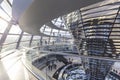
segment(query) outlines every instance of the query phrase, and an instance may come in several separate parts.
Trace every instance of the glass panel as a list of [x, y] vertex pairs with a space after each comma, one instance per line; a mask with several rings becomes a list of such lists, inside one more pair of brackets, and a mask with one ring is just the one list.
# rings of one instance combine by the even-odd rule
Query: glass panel
[[57, 36], [58, 34], [58, 30], [54, 29], [53, 28], [51, 36]]
[[25, 41], [27, 42], [22, 42], [20, 43], [20, 47], [28, 47], [29, 45], [29, 41]]
[[34, 35], [33, 40], [40, 39], [40, 36], [35, 36]]
[[46, 45], [48, 43], [49, 37], [44, 37], [42, 38], [43, 46], [45, 44]]
[[58, 36], [58, 32], [52, 32], [51, 36]]
[[50, 35], [51, 29], [51, 28], [47, 26], [45, 29], [44, 34]]
[[14, 0], [9, 0], [12, 5], [13, 1]]
[[45, 30], [46, 25], [43, 25], [40, 29], [41, 32], [44, 32], [44, 28]]
[[19, 35], [8, 35], [6, 39], [4, 44], [16, 42], [18, 41]]
[[10, 18], [0, 7], [0, 16], [5, 19], [9, 21], [10, 19]]
[[65, 35], [66, 33], [66, 31], [60, 31], [61, 36]]
[[44, 31], [44, 34], [49, 35], [50, 35], [50, 31]]
[[11, 16], [12, 10], [12, 9], [9, 5], [7, 1], [8, 0], [4, 0], [1, 4], [1, 8], [2, 6], [3, 8], [8, 15]]
[[0, 36], [0, 40], [2, 36], [2, 35], [1, 33]]
[[33, 40], [31, 46], [34, 47], [32, 46], [37, 46], [39, 42], [39, 40], [35, 40], [34, 42]]
[[52, 23], [58, 27], [60, 27], [66, 29], [66, 27], [64, 23], [65, 23], [64, 19], [61, 17], [58, 18], [53, 20], [52, 19]]
[[25, 32], [24, 32], [24, 34], [30, 34]]
[[18, 25], [13, 25], [11, 28], [9, 33], [12, 34], [20, 34], [21, 32], [21, 30]]
[[58, 30], [57, 29], [53, 29], [53, 32], [58, 32]]
[[24, 36], [24, 34], [21, 41], [26, 41], [31, 39], [31, 36]]
[[15, 42], [14, 44], [4, 45], [3, 44], [2, 51], [0, 52], [4, 52], [10, 50], [15, 49], [17, 44]]
[[6, 22], [0, 18], [0, 33], [3, 33], [5, 30], [7, 26], [7, 22]]

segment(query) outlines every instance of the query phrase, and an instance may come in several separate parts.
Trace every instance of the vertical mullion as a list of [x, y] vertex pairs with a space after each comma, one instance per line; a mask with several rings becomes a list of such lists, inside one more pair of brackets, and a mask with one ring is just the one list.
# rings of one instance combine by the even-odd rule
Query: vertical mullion
[[31, 47], [31, 46], [33, 39], [34, 36], [32, 35], [29, 43], [29, 47]]
[[51, 36], [53, 29], [51, 27], [50, 37], [49, 35], [48, 45], [50, 42]]
[[12, 26], [12, 24], [10, 22], [7, 27], [2, 36], [0, 42], [0, 52], [2, 49], [3, 43], [4, 43], [10, 30]]
[[[46, 26], [45, 24], [43, 31], [44, 34], [46, 27]], [[41, 36], [40, 41], [41, 42], [43, 38], [43, 36]]]
[[18, 49], [22, 38], [24, 36], [23, 33], [25, 32], [22, 31], [17, 42], [16, 49]]

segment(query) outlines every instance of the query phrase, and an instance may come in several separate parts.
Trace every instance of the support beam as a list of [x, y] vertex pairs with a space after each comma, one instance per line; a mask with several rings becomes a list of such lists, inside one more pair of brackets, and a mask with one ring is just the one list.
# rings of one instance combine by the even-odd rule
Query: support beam
[[9, 0], [6, 0], [10, 7], [12, 8], [12, 5]]
[[29, 43], [29, 47], [31, 47], [31, 46], [33, 39], [34, 36], [32, 35]]
[[[51, 36], [50, 36], [48, 42], [49, 45], [50, 43]], [[51, 35], [53, 30], [52, 28], [50, 34]]]
[[17, 41], [16, 49], [18, 49], [22, 38], [24, 32], [22, 31], [19, 38], [18, 43]]
[[[43, 31], [44, 34], [46, 27], [46, 26], [45, 24]], [[43, 37], [42, 35], [40, 41], [41, 42], [43, 38]]]
[[10, 30], [12, 25], [10, 22], [7, 27], [2, 36], [0, 42], [0, 52], [2, 49], [3, 43], [4, 43]]

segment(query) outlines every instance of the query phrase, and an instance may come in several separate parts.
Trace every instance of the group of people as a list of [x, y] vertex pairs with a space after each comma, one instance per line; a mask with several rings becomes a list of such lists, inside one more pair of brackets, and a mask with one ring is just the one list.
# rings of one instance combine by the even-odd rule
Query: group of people
[[[40, 44], [41, 45], [43, 45], [43, 41], [41, 39]], [[48, 43], [45, 39], [44, 44], [48, 44]]]
[[51, 61], [48, 65], [48, 68], [51, 72], [52, 70], [57, 68], [57, 65], [53, 62], [55, 61]]
[[68, 63], [72, 63], [73, 61], [73, 59], [69, 58], [68, 61]]

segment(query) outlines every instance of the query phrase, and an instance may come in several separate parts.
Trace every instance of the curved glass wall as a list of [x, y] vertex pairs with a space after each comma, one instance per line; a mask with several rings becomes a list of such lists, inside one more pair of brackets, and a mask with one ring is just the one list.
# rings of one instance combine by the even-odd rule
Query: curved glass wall
[[[61, 49], [63, 44], [60, 43], [67, 43], [71, 42], [72, 44], [71, 36], [69, 32], [67, 31], [63, 31], [59, 30], [61, 26], [65, 28], [63, 29], [67, 29], [62, 21], [63, 20], [57, 19], [55, 24], [54, 21], [52, 21], [54, 27], [53, 27], [47, 25], [41, 26], [43, 27], [39, 30], [44, 34], [50, 35], [48, 37], [44, 36], [40, 36], [29, 34], [25, 32], [20, 29], [18, 24], [15, 25], [15, 21], [16, 22], [12, 16], [12, 1], [14, 0], [3, 0], [1, 4], [0, 2], [0, 59], [4, 59], [3, 58], [12, 54], [13, 55], [17, 55], [21, 56], [22, 54], [22, 59], [20, 58], [22, 60], [23, 64], [28, 66], [34, 72], [39, 75], [40, 75], [39, 77], [40, 79], [40, 76], [45, 76], [43, 77], [47, 80], [53, 80], [49, 78], [51, 77], [47, 77], [48, 72], [45, 71], [46, 67], [44, 68], [43, 73], [42, 73], [40, 69], [37, 69], [37, 67], [33, 65], [36, 59], [40, 60], [38, 59], [41, 57], [40, 50], [45, 50], [46, 46], [49, 47], [49, 46], [52, 47], [51, 45], [56, 45], [54, 47], [55, 51], [57, 46], [58, 48], [56, 49]], [[10, 63], [8, 59], [8, 61], [6, 62], [3, 61], [2, 61], [4, 65], [6, 70], [10, 67], [8, 66], [10, 65], [14, 66], [14, 63], [11, 63], [13, 59], [13, 62], [17, 59], [16, 63], [20, 62], [19, 61], [18, 56], [14, 58], [10, 60], [11, 61]], [[46, 61], [50, 59], [48, 58], [43, 61], [43, 62]], [[15, 52], [15, 51], [19, 51], [17, 50], [21, 51], [20, 55], [19, 52]], [[47, 55], [48, 53], [44, 52], [46, 53], [42, 55]], [[8, 74], [11, 75], [13, 74], [9, 72]], [[30, 75], [29, 77], [33, 76], [34, 75]], [[47, 63], [45, 62], [44, 66]], [[56, 28], [56, 27], [60, 27], [59, 28]], [[66, 47], [67, 46], [63, 47], [66, 48]], [[6, 63], [9, 62], [9, 63], [10, 64]], [[43, 80], [42, 77], [41, 79]], [[62, 63], [61, 65], [63, 65]], [[60, 44], [62, 45], [59, 45]], [[16, 54], [13, 54], [14, 53]]]
[[[3, 0], [0, 5], [0, 14], [1, 12], [0, 17], [0, 37], [1, 41], [0, 44], [1, 48], [1, 52], [7, 51], [9, 50], [16, 49], [24, 47], [29, 47], [38, 46], [41, 42], [41, 40], [44, 44], [46, 40], [48, 44], [49, 43], [57, 40], [56, 39], [55, 37], [51, 37], [51, 36], [66, 37], [69, 35], [70, 36], [68, 32], [67, 31], [68, 35], [65, 36], [65, 32], [63, 36], [61, 34], [61, 30], [53, 29], [49, 26], [45, 25], [41, 27], [43, 28], [40, 29], [41, 32], [45, 34], [50, 35], [50, 37], [38, 36], [33, 35], [23, 32], [19, 27], [19, 25], [14, 25], [14, 19], [12, 17], [12, 4], [13, 0]], [[65, 26], [62, 21], [62, 20], [58, 18], [59, 19], [51, 21], [55, 24], [55, 25], [59, 27], [63, 25], [63, 26]], [[54, 22], [56, 21], [56, 23]], [[61, 23], [62, 25], [60, 25]]]
[[[44, 36], [38, 36], [26, 33], [19, 28], [19, 25], [14, 25], [14, 20], [11, 15], [11, 12], [12, 8], [11, 8], [13, 0], [4, 0], [0, 5], [0, 48], [1, 54], [7, 51], [23, 49], [26, 51], [22, 50], [27, 54], [22, 54], [25, 56], [24, 58], [27, 64], [29, 64], [30, 68], [39, 74], [44, 75], [38, 71], [42, 71], [47, 74], [43, 76], [48, 75], [53, 78], [57, 80], [58, 78], [60, 79], [63, 77], [68, 80], [70, 79], [74, 79], [78, 80], [81, 79], [98, 80], [104, 80], [106, 76], [109, 78], [114, 79], [114, 75], [116, 74], [116, 68], [114, 69], [112, 65], [115, 65], [115, 61], [120, 59], [119, 55], [120, 51], [120, 20], [119, 13], [120, 15], [119, 9], [120, 11], [120, 1], [118, 0], [113, 1], [113, 0], [106, 1], [95, 4], [75, 11], [67, 15], [57, 18], [53, 20], [49, 23], [44, 25], [40, 28], [41, 33], [49, 35], [48, 37]], [[79, 71], [84, 72], [82, 77], [77, 75], [82, 73], [77, 72]], [[74, 50], [75, 48], [75, 51], [79, 50], [79, 52], [80, 56], [78, 56], [78, 52], [73, 52]], [[77, 45], [77, 49], [73, 44], [75, 43]], [[76, 54], [77, 56], [73, 56], [73, 54]], [[117, 72], [117, 75], [119, 75], [119, 72]], [[61, 73], [65, 73], [62, 76]], [[69, 55], [68, 54], [68, 53], [73, 53]], [[41, 50], [46, 50], [44, 51], [39, 51]], [[74, 63], [76, 65], [71, 65]], [[73, 39], [74, 37], [74, 41], [73, 43]], [[69, 75], [74, 74], [71, 76]], [[81, 58], [82, 55], [83, 58]], [[48, 79], [48, 77], [45, 78]]]

